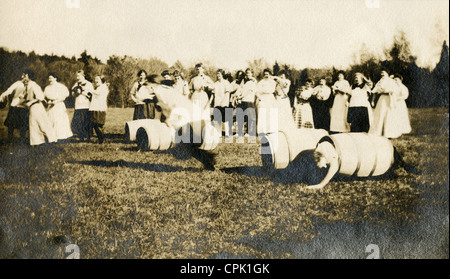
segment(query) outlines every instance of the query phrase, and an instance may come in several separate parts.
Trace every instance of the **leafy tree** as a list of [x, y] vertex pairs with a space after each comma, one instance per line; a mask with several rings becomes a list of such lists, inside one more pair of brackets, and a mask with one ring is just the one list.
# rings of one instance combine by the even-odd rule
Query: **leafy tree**
[[132, 105], [131, 101], [129, 98], [129, 92], [133, 84], [136, 79], [136, 75], [138, 71], [137, 60], [129, 56], [121, 57], [112, 55], [108, 58], [105, 70], [105, 75], [110, 83], [110, 88], [109, 86], [110, 93], [108, 97], [108, 104], [123, 107], [130, 105]]
[[273, 75], [274, 75], [276, 76], [280, 70], [280, 67], [277, 61], [275, 61], [275, 64], [273, 66]]
[[270, 64], [263, 58], [258, 58], [260, 59], [255, 59], [252, 61], [248, 61], [248, 67], [252, 70], [254, 75], [257, 79], [261, 79], [263, 74], [263, 70], [267, 68], [270, 68]]
[[446, 41], [444, 41], [442, 48], [440, 59], [432, 73], [433, 87], [437, 97], [433, 105], [444, 107], [448, 107], [449, 103], [449, 48]]

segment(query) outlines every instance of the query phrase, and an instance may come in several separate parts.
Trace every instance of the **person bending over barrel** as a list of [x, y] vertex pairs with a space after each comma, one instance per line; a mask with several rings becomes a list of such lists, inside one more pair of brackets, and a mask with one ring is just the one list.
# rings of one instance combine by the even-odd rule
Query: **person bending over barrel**
[[389, 171], [402, 167], [409, 172], [417, 174], [422, 173], [414, 167], [404, 162], [402, 158], [390, 141], [385, 137], [363, 133], [343, 133], [323, 137], [319, 142], [314, 152], [314, 159], [318, 168], [325, 168], [329, 167], [328, 172], [319, 184], [308, 186], [307, 189], [321, 189], [338, 173], [343, 175], [361, 177], [368, 177], [379, 176], [385, 174]]

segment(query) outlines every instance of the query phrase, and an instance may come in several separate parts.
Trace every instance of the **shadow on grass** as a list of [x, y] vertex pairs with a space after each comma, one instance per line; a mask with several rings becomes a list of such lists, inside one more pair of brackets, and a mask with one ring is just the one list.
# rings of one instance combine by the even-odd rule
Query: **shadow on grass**
[[169, 172], [190, 171], [201, 171], [197, 168], [188, 167], [190, 168], [177, 167], [168, 165], [160, 164], [149, 164], [143, 163], [127, 162], [122, 160], [116, 161], [95, 160], [93, 161], [70, 161], [67, 163], [74, 164], [80, 164], [94, 166], [105, 167], [109, 168], [112, 167], [124, 167], [136, 169], [142, 169], [147, 171], [164, 172]]
[[[308, 150], [299, 154], [294, 161], [289, 164], [287, 168], [269, 171], [264, 168], [259, 166], [238, 167], [224, 168], [220, 170], [226, 173], [236, 173], [254, 177], [269, 177], [273, 182], [277, 182], [287, 184], [305, 183], [310, 185], [317, 184], [324, 178], [328, 170], [329, 169], [320, 169], [316, 167], [313, 155], [313, 150]], [[337, 175], [330, 181], [339, 182], [366, 181], [371, 180], [377, 181], [378, 180], [384, 180], [395, 179], [398, 177], [391, 171], [390, 171], [384, 175], [375, 177], [358, 177], [339, 175]]]
[[120, 134], [105, 134], [105, 138], [108, 142], [115, 143], [116, 143], [130, 144], [134, 142], [132, 142], [128, 140], [127, 139], [125, 135], [126, 134], [122, 134], [118, 133]]

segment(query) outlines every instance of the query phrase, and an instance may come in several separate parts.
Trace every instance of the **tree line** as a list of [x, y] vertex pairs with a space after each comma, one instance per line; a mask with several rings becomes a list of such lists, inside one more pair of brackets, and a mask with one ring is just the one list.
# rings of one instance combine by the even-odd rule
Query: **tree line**
[[[298, 69], [290, 65], [276, 62], [272, 66], [262, 58], [248, 62], [248, 67], [253, 70], [256, 77], [261, 79], [264, 68], [270, 68], [275, 76], [281, 70], [285, 70], [292, 82], [291, 88], [288, 93], [292, 100], [294, 96], [295, 89], [305, 83], [307, 79], [311, 79], [315, 82], [324, 77], [329, 85], [337, 81], [338, 70], [345, 70], [347, 79], [351, 82], [354, 73], [360, 72], [376, 83], [380, 78], [380, 72], [382, 68], [386, 68], [392, 73], [400, 73], [404, 78], [403, 82], [409, 89], [410, 95], [407, 101], [408, 107], [448, 107], [449, 97], [449, 49], [446, 41], [443, 42], [440, 59], [434, 69], [420, 67], [416, 64], [417, 58], [411, 53], [410, 44], [404, 33], [400, 31], [395, 37], [393, 45], [386, 49], [382, 60], [369, 52], [364, 44], [359, 52], [354, 55], [354, 63], [346, 69], [326, 68], [310, 68]], [[147, 59], [113, 55], [109, 57], [105, 64], [97, 58], [90, 55], [85, 50], [78, 58], [53, 55], [38, 55], [34, 52], [26, 53], [19, 51], [13, 51], [0, 47], [0, 63], [1, 67], [0, 82], [1, 93], [5, 90], [20, 77], [23, 69], [28, 68], [34, 71], [37, 83], [44, 87], [47, 83], [48, 73], [53, 72], [59, 76], [61, 82], [70, 88], [75, 82], [75, 71], [83, 69], [89, 79], [98, 74], [104, 75], [109, 85], [110, 93], [108, 97], [108, 105], [115, 107], [129, 107], [134, 105], [129, 96], [129, 92], [136, 79], [136, 75], [139, 69], [143, 69], [150, 73], [158, 74], [165, 70], [173, 71], [178, 69], [188, 82], [195, 74], [194, 64], [186, 68], [179, 60], [170, 66], [165, 62], [155, 57]], [[201, 61], [205, 67], [205, 73], [214, 79], [218, 67], [207, 61]], [[74, 100], [70, 96], [66, 101], [67, 107], [73, 107]], [[235, 73], [229, 73], [233, 78]]]

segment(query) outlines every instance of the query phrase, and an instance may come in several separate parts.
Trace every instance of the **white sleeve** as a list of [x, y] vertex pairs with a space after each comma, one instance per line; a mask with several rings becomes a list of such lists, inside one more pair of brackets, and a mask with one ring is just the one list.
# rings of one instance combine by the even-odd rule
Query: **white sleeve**
[[19, 87], [22, 83], [21, 81], [17, 81], [11, 85], [3, 94], [0, 95], [4, 96], [9, 96], [13, 91]]

